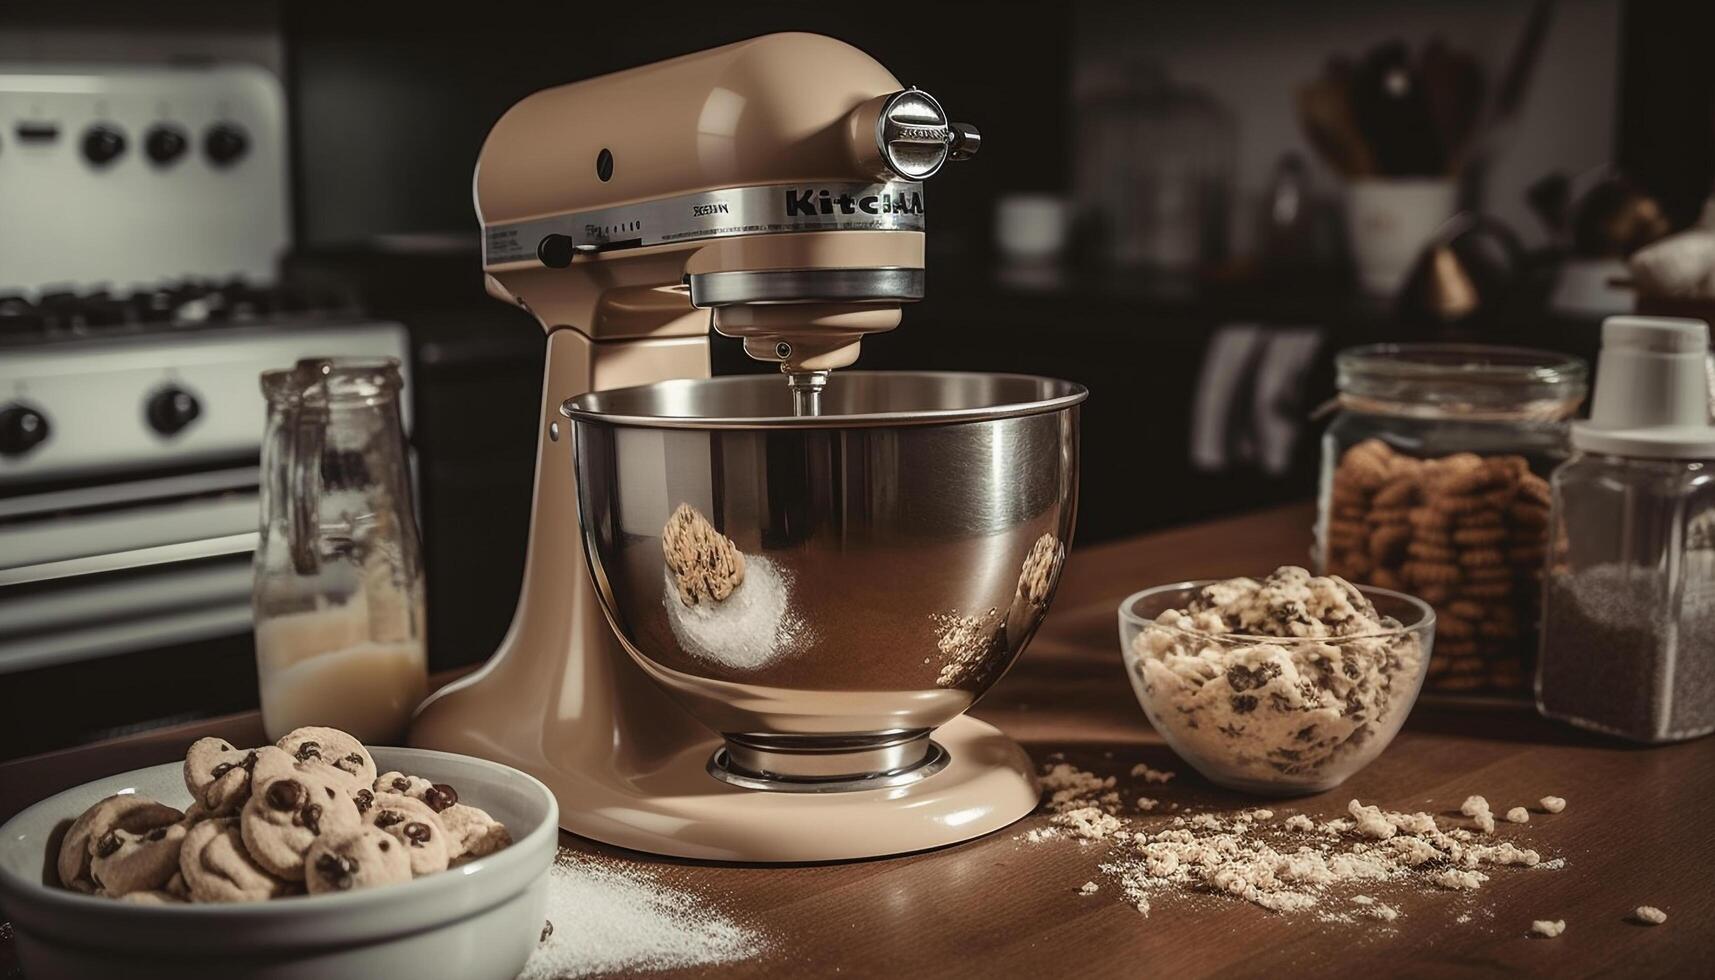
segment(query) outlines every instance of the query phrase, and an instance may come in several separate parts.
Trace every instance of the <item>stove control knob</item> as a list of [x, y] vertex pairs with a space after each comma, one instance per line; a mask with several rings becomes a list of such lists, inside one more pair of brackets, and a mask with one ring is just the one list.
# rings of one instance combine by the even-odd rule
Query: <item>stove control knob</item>
[[201, 412], [200, 402], [191, 394], [178, 386], [170, 386], [159, 390], [150, 396], [145, 407], [145, 416], [150, 427], [160, 435], [170, 437], [178, 434], [198, 418]]
[[21, 404], [13, 403], [0, 408], [0, 456], [17, 457], [29, 452], [48, 438], [50, 430], [46, 417], [36, 410]]
[[204, 136], [203, 149], [209, 160], [217, 166], [227, 166], [232, 164], [245, 154], [249, 147], [249, 139], [245, 130], [235, 123], [218, 123], [208, 129]]
[[112, 125], [98, 123], [85, 130], [82, 142], [82, 152], [88, 162], [97, 166], [105, 166], [123, 154], [126, 148], [126, 139], [123, 133]]
[[157, 125], [148, 132], [145, 138], [145, 151], [151, 161], [158, 165], [168, 164], [180, 158], [188, 147], [188, 141], [183, 131], [176, 126], [166, 125]]

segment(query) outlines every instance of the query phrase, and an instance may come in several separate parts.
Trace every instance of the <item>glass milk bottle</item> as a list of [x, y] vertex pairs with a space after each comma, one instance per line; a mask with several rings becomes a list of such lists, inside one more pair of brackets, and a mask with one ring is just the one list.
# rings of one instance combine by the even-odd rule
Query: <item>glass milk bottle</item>
[[269, 404], [263, 445], [260, 538], [254, 561], [253, 606], [262, 715], [269, 740], [305, 724], [341, 728], [364, 742], [395, 743], [426, 692], [422, 565], [399, 405], [400, 377], [395, 360], [317, 359], [262, 375], [261, 386]]
[[1554, 472], [1552, 536], [1545, 585], [1545, 618], [1537, 680], [1537, 706], [1547, 716], [1647, 743], [1681, 740], [1715, 732], [1715, 428], [1708, 423], [1707, 327], [1700, 321], [1614, 316], [1605, 323], [1591, 419], [1572, 426], [1573, 457]]

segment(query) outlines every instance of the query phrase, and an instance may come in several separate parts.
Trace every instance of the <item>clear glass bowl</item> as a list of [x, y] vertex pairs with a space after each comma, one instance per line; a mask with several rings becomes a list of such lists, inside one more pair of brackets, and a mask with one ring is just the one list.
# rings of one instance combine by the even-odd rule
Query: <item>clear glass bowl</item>
[[1416, 700], [1426, 673], [1434, 638], [1435, 613], [1417, 597], [1379, 588], [1358, 586], [1380, 613], [1401, 623], [1397, 628], [1349, 636], [1308, 638], [1206, 633], [1157, 622], [1162, 612], [1186, 608], [1210, 580], [1166, 585], [1134, 593], [1118, 609], [1121, 650], [1128, 676], [1148, 720], [1176, 753], [1216, 784], [1245, 792], [1273, 796], [1309, 794], [1334, 788], [1374, 759], [1394, 738]]

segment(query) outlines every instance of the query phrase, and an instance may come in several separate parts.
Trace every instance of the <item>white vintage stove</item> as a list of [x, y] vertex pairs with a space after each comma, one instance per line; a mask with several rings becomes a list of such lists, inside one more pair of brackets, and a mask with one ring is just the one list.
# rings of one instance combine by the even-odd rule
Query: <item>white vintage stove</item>
[[286, 111], [279, 81], [259, 67], [220, 64], [183, 67], [0, 64], [0, 688], [22, 681], [23, 673], [249, 632], [250, 552], [257, 528], [257, 458], [265, 411], [257, 374], [307, 356], [385, 355], [410, 363], [402, 326], [362, 320], [341, 298], [279, 284], [275, 268], [290, 244]]

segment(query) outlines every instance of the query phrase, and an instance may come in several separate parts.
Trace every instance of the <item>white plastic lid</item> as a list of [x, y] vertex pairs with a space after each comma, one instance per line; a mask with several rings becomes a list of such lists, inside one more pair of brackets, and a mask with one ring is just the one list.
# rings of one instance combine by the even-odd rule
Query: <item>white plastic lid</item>
[[1701, 320], [1616, 315], [1605, 320], [1590, 420], [1572, 425], [1571, 445], [1585, 451], [1646, 458], [1715, 459], [1715, 426], [1710, 425], [1709, 353], [1708, 326]]

